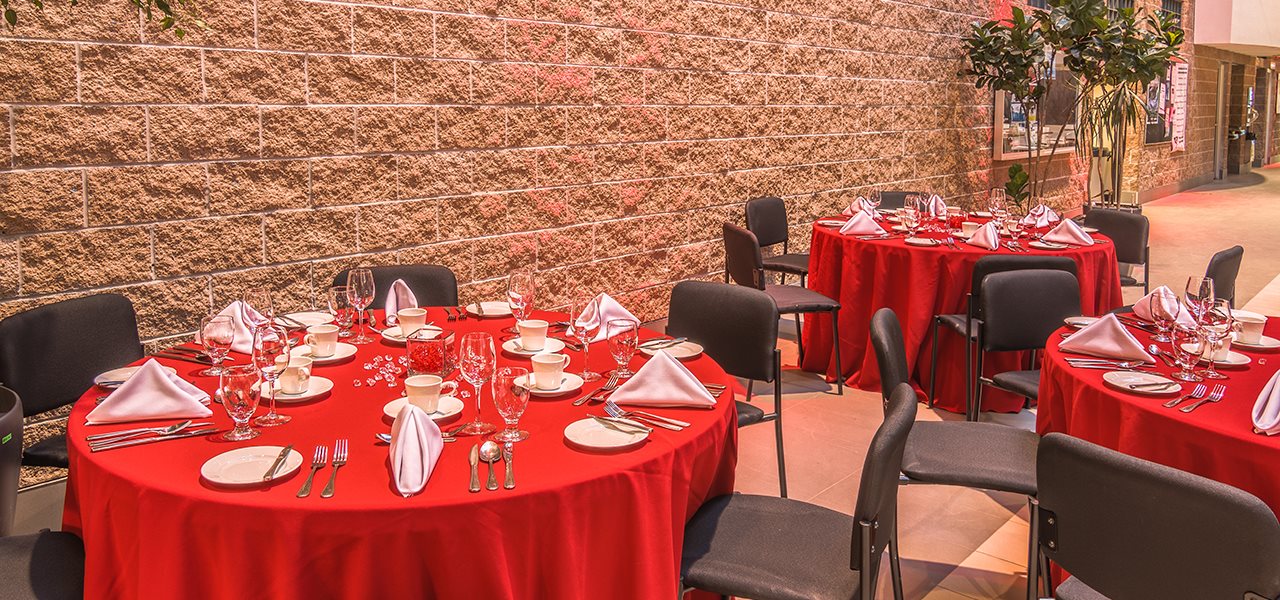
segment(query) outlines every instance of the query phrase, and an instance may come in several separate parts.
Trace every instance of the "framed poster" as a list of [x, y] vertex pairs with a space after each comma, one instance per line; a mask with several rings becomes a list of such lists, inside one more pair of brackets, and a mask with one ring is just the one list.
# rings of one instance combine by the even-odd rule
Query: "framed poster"
[[1173, 65], [1170, 65], [1162, 76], [1158, 77], [1149, 84], [1146, 91], [1146, 114], [1145, 143], [1150, 144], [1170, 142], [1172, 138], [1172, 130], [1170, 126], [1172, 120], [1173, 106], [1171, 88]]
[[1175, 63], [1172, 67], [1171, 89], [1172, 103], [1172, 112], [1169, 120], [1171, 148], [1173, 152], [1186, 151], [1186, 130], [1188, 95], [1189, 65], [1185, 63]]

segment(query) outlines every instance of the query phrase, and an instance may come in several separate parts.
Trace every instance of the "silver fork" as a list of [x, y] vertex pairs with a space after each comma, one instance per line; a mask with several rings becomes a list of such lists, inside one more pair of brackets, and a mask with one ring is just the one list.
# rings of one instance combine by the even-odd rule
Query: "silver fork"
[[1186, 407], [1180, 408], [1181, 412], [1187, 413], [1191, 412], [1203, 404], [1212, 402], [1216, 403], [1222, 399], [1225, 393], [1226, 385], [1216, 384], [1208, 396]]
[[580, 406], [593, 399], [600, 394], [614, 390], [617, 386], [619, 377], [616, 371], [610, 375], [610, 376], [602, 388], [591, 394], [586, 395], [576, 400], [571, 404], [574, 406]]
[[1203, 398], [1207, 391], [1207, 386], [1204, 384], [1197, 384], [1193, 390], [1188, 394], [1176, 398], [1168, 401], [1162, 405], [1166, 408], [1173, 408], [1182, 402], [1189, 399], [1197, 400]]
[[446, 321], [456, 321], [457, 317], [456, 316], [450, 307], [443, 307], [443, 309], [446, 313]]
[[610, 416], [616, 418], [637, 420], [655, 426], [674, 431], [682, 431], [683, 427], [644, 415], [631, 412], [625, 410], [611, 400], [606, 400], [604, 404], [604, 411]]
[[337, 474], [340, 467], [346, 465], [348, 454], [348, 441], [345, 439], [340, 439], [335, 442], [333, 465], [334, 469], [328, 482], [321, 494], [321, 498], [329, 498], [333, 496]]
[[298, 498], [306, 497], [310, 494], [312, 487], [314, 475], [327, 464], [328, 450], [327, 446], [316, 446], [310, 472], [302, 487], [297, 494]]

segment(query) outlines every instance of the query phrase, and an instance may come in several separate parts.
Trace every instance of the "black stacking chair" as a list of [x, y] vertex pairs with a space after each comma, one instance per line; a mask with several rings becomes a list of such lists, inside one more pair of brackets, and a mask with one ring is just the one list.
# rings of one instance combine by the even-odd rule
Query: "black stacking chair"
[[1235, 284], [1241, 264], [1244, 251], [1243, 246], [1237, 245], [1214, 254], [1208, 265], [1205, 276], [1213, 279], [1215, 294], [1218, 298], [1227, 299], [1234, 308], [1235, 292]]
[[980, 419], [983, 385], [1011, 392], [1033, 400], [1038, 398], [1040, 370], [1036, 368], [1003, 372], [989, 378], [981, 377], [986, 352], [1042, 350], [1053, 332], [1062, 326], [1063, 318], [1081, 315], [1079, 284], [1074, 274], [1058, 270], [1032, 269], [988, 274], [982, 284], [982, 295], [979, 300], [983, 323], [979, 331], [977, 343], [979, 351], [976, 368], [979, 384], [968, 419], [975, 421]]
[[[880, 562], [886, 547], [896, 546], [897, 480], [904, 447], [914, 421], [917, 398], [910, 386], [903, 384], [892, 392], [886, 418], [874, 435], [865, 458], [853, 516], [800, 501], [756, 495], [732, 494], [716, 497], [704, 504], [686, 526], [680, 571], [680, 595], [692, 589], [759, 600], [874, 600]], [[901, 600], [902, 592], [895, 550], [890, 555], [894, 597]]]
[[809, 268], [809, 253], [789, 253], [789, 230], [785, 204], [779, 197], [757, 197], [746, 202], [746, 226], [757, 238], [762, 248], [767, 248], [782, 243], [782, 253], [763, 258], [763, 268], [767, 271], [774, 271], [780, 273], [780, 283], [785, 284], [786, 274], [799, 275], [801, 287], [805, 286]]
[[[1063, 434], [1051, 433], [1040, 442], [1038, 460], [1039, 496], [1033, 503], [1031, 533], [1043, 553], [1072, 575], [1057, 587], [1055, 597], [1062, 600], [1097, 599], [1209, 599], [1259, 600], [1280, 598], [1280, 525], [1271, 509], [1256, 497], [1235, 487], [1104, 448]], [[1043, 566], [1032, 564], [1029, 577]]]
[[881, 203], [878, 208], [886, 210], [891, 209], [897, 209], [902, 208], [905, 204], [906, 197], [909, 195], [924, 195], [923, 192], [899, 191], [880, 191], [880, 197]]
[[[778, 313], [773, 298], [761, 291], [728, 284], [683, 280], [674, 287], [669, 304], [668, 335], [684, 337], [703, 346], [705, 353], [730, 375], [749, 380], [746, 402], [736, 402], [738, 428], [769, 421], [774, 421], [780, 490], [781, 497], [787, 497], [782, 418], [781, 352], [777, 349]], [[750, 403], [754, 380], [774, 383], [774, 412], [768, 413]]]
[[[1085, 216], [1083, 225], [1095, 228], [1102, 234], [1110, 238], [1114, 244], [1118, 262], [1143, 266], [1143, 279], [1141, 283], [1144, 293], [1149, 293], [1149, 220], [1145, 215], [1112, 209], [1091, 208]], [[1121, 276], [1121, 286], [1135, 286], [1140, 283], [1132, 276]]]
[[18, 536], [11, 535], [22, 456], [23, 407], [17, 394], [8, 388], [0, 387], [0, 441], [0, 472], [0, 574], [0, 598], [45, 600], [83, 598], [84, 563], [84, 545], [78, 537], [70, 533], [43, 531], [35, 534]]
[[[389, 289], [397, 279], [403, 279], [414, 294], [420, 306], [458, 306], [458, 284], [455, 274], [447, 267], [436, 265], [392, 265], [367, 267], [372, 271], [376, 290], [371, 307], [381, 307], [385, 302]], [[332, 286], [347, 285], [348, 270], [343, 270], [334, 277]]]
[[[73, 403], [92, 386], [94, 377], [103, 372], [124, 366], [143, 357], [133, 305], [126, 297], [115, 294], [101, 294], [52, 303], [10, 316], [0, 322], [0, 382], [23, 397], [28, 415], [36, 415]], [[59, 434], [36, 443], [25, 449], [22, 460], [23, 465], [68, 468], [68, 459], [65, 435]]]
[[935, 384], [938, 354], [939, 325], [944, 325], [966, 339], [965, 369], [966, 379], [966, 406], [971, 406], [974, 391], [973, 374], [973, 349], [981, 323], [980, 304], [978, 300], [981, 294], [981, 283], [986, 276], [992, 273], [1023, 269], [1053, 269], [1066, 271], [1077, 276], [1078, 266], [1072, 259], [1064, 257], [1042, 256], [989, 255], [981, 258], [976, 262], [972, 276], [970, 292], [966, 298], [967, 314], [957, 314], [935, 315], [932, 324], [932, 359], [930, 369], [929, 406], [933, 407], [935, 400]]
[[838, 320], [840, 306], [839, 302], [803, 287], [774, 285], [765, 283], [763, 262], [759, 243], [754, 234], [743, 228], [726, 222], [723, 226], [725, 249], [726, 270], [733, 282], [742, 286], [762, 290], [774, 299], [779, 314], [796, 314], [797, 346], [802, 361], [804, 355], [800, 315], [808, 313], [830, 313], [832, 319], [834, 352], [836, 363], [838, 393], [843, 394], [843, 378], [841, 368]]

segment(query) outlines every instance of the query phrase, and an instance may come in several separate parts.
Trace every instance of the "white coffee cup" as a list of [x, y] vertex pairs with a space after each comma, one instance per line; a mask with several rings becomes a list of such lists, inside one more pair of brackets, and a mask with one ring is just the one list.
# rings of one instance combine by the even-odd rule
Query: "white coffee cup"
[[523, 350], [532, 352], [542, 350], [545, 346], [547, 331], [549, 324], [546, 320], [524, 320], [518, 321], [516, 325], [520, 336], [520, 345]]
[[562, 384], [564, 370], [570, 362], [570, 357], [563, 354], [539, 354], [531, 357], [532, 367], [532, 375], [534, 386], [540, 390], [553, 390], [559, 388]]
[[963, 234], [967, 236], [972, 236], [981, 227], [980, 223], [968, 221], [961, 222], [961, 229]]
[[1204, 343], [1204, 348], [1201, 357], [1207, 360], [1213, 354], [1212, 360], [1217, 361], [1223, 361], [1227, 359], [1231, 350], [1232, 341], [1229, 336], [1218, 342], [1222, 345], [1215, 354], [1211, 351], [1212, 346], [1207, 342]]
[[304, 343], [311, 347], [311, 356], [319, 358], [326, 358], [336, 353], [340, 327], [330, 324], [312, 325], [306, 329], [307, 333], [304, 339]]
[[1260, 343], [1266, 323], [1266, 318], [1260, 315], [1248, 314], [1243, 314], [1237, 311], [1234, 315], [1241, 326], [1241, 330], [1237, 334], [1237, 341], [1247, 344], [1256, 344]]
[[303, 356], [288, 357], [286, 354], [277, 358], [277, 365], [281, 367], [281, 371], [278, 381], [280, 391], [286, 394], [302, 394], [308, 390], [313, 362], [311, 358]]
[[417, 375], [406, 378], [404, 383], [407, 398], [409, 403], [417, 406], [427, 413], [435, 413], [438, 409], [440, 395], [450, 395], [457, 389], [457, 383], [453, 381], [444, 381], [441, 377], [434, 375]]
[[420, 308], [408, 308], [397, 311], [396, 316], [403, 337], [407, 337], [425, 326], [427, 317], [427, 310]]

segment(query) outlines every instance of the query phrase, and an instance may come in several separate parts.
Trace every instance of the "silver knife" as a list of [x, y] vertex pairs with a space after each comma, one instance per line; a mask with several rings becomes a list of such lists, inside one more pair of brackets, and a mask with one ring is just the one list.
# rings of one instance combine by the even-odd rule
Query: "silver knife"
[[589, 415], [594, 419], [607, 427], [626, 433], [649, 433], [653, 430], [645, 426], [619, 419], [594, 415]]
[[636, 415], [646, 417], [652, 420], [657, 420], [681, 427], [690, 427], [691, 423], [687, 422], [642, 411], [636, 410], [632, 410], [632, 413]]
[[153, 443], [163, 441], [206, 435], [218, 432], [220, 430], [211, 428], [174, 434], [169, 436], [163, 436], [130, 440], [97, 446], [91, 448], [91, 452], [95, 452], [125, 447]]
[[513, 451], [511, 442], [504, 443], [503, 458], [505, 465], [505, 476], [504, 489], [514, 489], [515, 485], [513, 466]]
[[275, 478], [276, 473], [283, 465], [286, 459], [293, 450], [293, 444], [289, 444], [280, 452], [273, 463], [263, 476], [262, 481], [267, 482]]
[[469, 454], [470, 474], [470, 479], [469, 490], [474, 493], [479, 492], [481, 488], [478, 473], [479, 451], [479, 445], [474, 445]]

